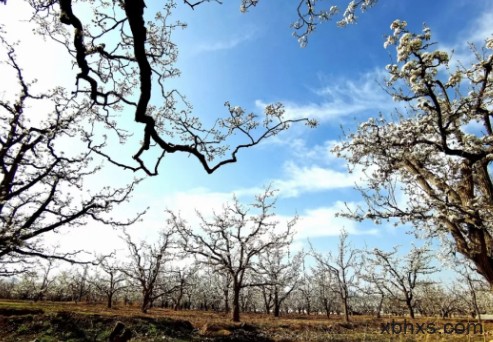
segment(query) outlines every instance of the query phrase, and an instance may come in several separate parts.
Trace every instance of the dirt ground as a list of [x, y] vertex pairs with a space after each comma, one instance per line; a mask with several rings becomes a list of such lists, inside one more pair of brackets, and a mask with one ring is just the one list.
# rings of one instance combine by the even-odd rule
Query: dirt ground
[[142, 314], [138, 307], [118, 306], [113, 309], [107, 309], [104, 305], [94, 304], [87, 304], [17, 301], [0, 300], [0, 341], [11, 342], [11, 341], [48, 342], [108, 341], [109, 336], [117, 322], [122, 322], [132, 333], [132, 341], [246, 341], [259, 342], [338, 341], [470, 341], [493, 342], [493, 321], [484, 321], [479, 324], [466, 318], [445, 320], [434, 318], [420, 318], [412, 321], [407, 318], [389, 317], [378, 319], [366, 316], [354, 316], [349, 324], [343, 323], [339, 317], [335, 316], [328, 319], [323, 315], [292, 315], [276, 318], [264, 314], [242, 313], [242, 323], [232, 323], [228, 314], [190, 310], [176, 311], [157, 308], [151, 309], [148, 314]]

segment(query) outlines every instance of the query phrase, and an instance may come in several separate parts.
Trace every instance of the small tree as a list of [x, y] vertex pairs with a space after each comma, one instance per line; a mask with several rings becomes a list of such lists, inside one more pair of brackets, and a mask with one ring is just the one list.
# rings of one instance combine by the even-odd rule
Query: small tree
[[459, 304], [461, 299], [459, 295], [455, 293], [450, 289], [436, 283], [428, 282], [429, 283], [424, 283], [417, 287], [417, 297], [419, 298], [417, 302], [417, 308], [422, 316], [429, 316], [438, 315], [442, 318], [449, 318], [453, 312], [458, 312], [459, 308]]
[[158, 244], [151, 245], [143, 241], [138, 245], [133, 241], [128, 233], [124, 232], [124, 238], [130, 253], [130, 263], [125, 267], [120, 268], [120, 271], [137, 283], [142, 295], [142, 299], [141, 312], [146, 313], [151, 306], [154, 300], [164, 295], [165, 293], [156, 291], [156, 287], [158, 279], [164, 268], [164, 264], [171, 260], [171, 250], [173, 246], [173, 230], [163, 230]]
[[193, 281], [195, 276], [199, 269], [197, 264], [192, 265], [178, 266], [170, 265], [166, 271], [165, 276], [160, 278], [164, 281], [159, 283], [160, 292], [161, 291], [166, 294], [173, 304], [173, 309], [176, 311], [182, 309], [184, 305], [185, 294], [190, 291], [191, 287], [195, 285]]
[[333, 280], [333, 276], [332, 272], [324, 268], [315, 267], [313, 271], [314, 273], [311, 280], [312, 280], [316, 299], [319, 304], [320, 309], [324, 311], [329, 320], [332, 312], [339, 304], [339, 300], [338, 295], [335, 290], [335, 286]]
[[380, 318], [386, 294], [385, 285], [387, 281], [387, 273], [386, 269], [380, 269], [379, 265], [374, 262], [377, 260], [367, 259], [364, 253], [362, 261], [362, 266], [359, 271], [358, 275], [363, 282], [362, 286], [360, 286], [360, 290], [367, 296], [371, 297], [375, 296], [378, 298], [377, 303], [374, 308], [374, 311], [377, 318]]
[[294, 294], [294, 302], [298, 313], [306, 313], [308, 316], [312, 313], [314, 305], [315, 299], [315, 284], [313, 283], [313, 279], [312, 274], [307, 267], [306, 268], [303, 262], [303, 265], [299, 284]]
[[481, 314], [484, 309], [485, 305], [481, 302], [480, 297], [481, 293], [487, 292], [488, 288], [487, 283], [485, 283], [484, 278], [478, 278], [477, 271], [472, 264], [459, 258], [458, 258], [454, 266], [454, 270], [458, 273], [458, 278], [457, 285], [454, 289], [461, 298], [467, 309], [467, 314], [471, 315], [474, 319], [475, 316], [479, 320], [481, 320]]
[[120, 271], [121, 267], [113, 260], [109, 260], [109, 256], [108, 258], [104, 258], [98, 265], [105, 275], [97, 274], [91, 282], [91, 283], [97, 290], [105, 295], [107, 300], [107, 308], [111, 309], [113, 305], [113, 301], [116, 294], [124, 290], [128, 286], [125, 281], [126, 279], [125, 275]]
[[224, 283], [221, 278], [221, 274], [217, 273], [213, 268], [206, 265], [202, 265], [206, 267], [201, 267], [198, 273], [195, 274], [194, 279], [193, 298], [196, 308], [207, 311], [210, 310], [219, 310], [221, 301], [224, 299], [223, 291]]
[[290, 258], [286, 248], [267, 249], [259, 258], [259, 265], [258, 269], [261, 276], [259, 283], [266, 283], [260, 286], [264, 300], [265, 308], [268, 314], [272, 308], [274, 317], [279, 317], [281, 305], [296, 288], [299, 282], [299, 275], [303, 262], [304, 252], [299, 252]]
[[81, 266], [82, 272], [79, 268], [74, 274], [73, 272], [70, 278], [69, 286], [72, 298], [72, 299], [76, 304], [82, 301], [84, 297], [88, 301], [92, 289], [92, 285], [90, 281], [89, 266], [87, 265]]
[[358, 264], [357, 258], [359, 253], [358, 251], [350, 247], [348, 240], [347, 242], [348, 235], [346, 231], [342, 230], [339, 239], [338, 251], [336, 256], [322, 254], [314, 251], [312, 246], [312, 253], [316, 260], [318, 269], [332, 273], [333, 280], [335, 285], [335, 291], [339, 296], [343, 307], [344, 321], [349, 323], [349, 301], [350, 291], [356, 284], [356, 271]]
[[393, 252], [385, 252], [375, 248], [372, 253], [374, 258], [373, 263], [380, 266], [388, 275], [388, 282], [382, 283], [388, 293], [394, 298], [405, 303], [411, 318], [415, 318], [415, 290], [419, 283], [418, 277], [436, 272], [436, 270], [430, 263], [432, 256], [429, 249], [426, 246], [421, 248], [413, 247], [410, 251], [404, 258], [398, 255], [398, 251], [395, 246]]
[[169, 217], [168, 224], [177, 231], [180, 237], [179, 243], [184, 252], [195, 255], [201, 263], [213, 266], [215, 270], [231, 277], [233, 296], [233, 308], [232, 319], [237, 323], [240, 319], [240, 295], [241, 289], [247, 286], [261, 285], [245, 282], [247, 275], [259, 272], [259, 257], [268, 250], [273, 250], [287, 246], [291, 243], [293, 233], [292, 228], [296, 222], [296, 218], [288, 222], [286, 230], [278, 231], [278, 223], [274, 220], [272, 211], [275, 205], [274, 192], [268, 187], [263, 194], [256, 197], [255, 201], [249, 208], [259, 212], [255, 214], [250, 214], [248, 209], [242, 205], [234, 198], [233, 203], [224, 205], [223, 210], [220, 214], [214, 213], [212, 219], [208, 220], [200, 213], [198, 214], [201, 221], [200, 230], [195, 230], [191, 227], [180, 217], [168, 210]]

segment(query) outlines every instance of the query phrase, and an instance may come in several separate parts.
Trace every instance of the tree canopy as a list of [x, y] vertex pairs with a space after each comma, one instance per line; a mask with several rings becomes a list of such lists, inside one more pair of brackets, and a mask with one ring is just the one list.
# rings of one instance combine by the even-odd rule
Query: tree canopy
[[482, 48], [470, 47], [476, 60], [469, 66], [452, 62], [450, 53], [437, 49], [431, 38], [431, 30], [426, 26], [420, 34], [409, 32], [405, 21], [395, 20], [391, 26], [393, 33], [387, 37], [386, 46], [396, 45], [396, 63], [388, 65], [389, 78], [387, 82], [388, 90], [395, 100], [404, 103], [405, 107], [392, 115], [380, 115], [361, 124], [356, 132], [350, 134], [333, 151], [346, 158], [351, 168], [357, 165], [375, 168], [367, 176], [367, 186], [360, 189], [368, 206], [346, 214], [356, 219], [372, 219], [378, 222], [396, 217], [402, 224], [412, 224], [414, 228], [429, 237], [440, 237], [452, 244], [452, 251], [457, 251], [473, 261], [479, 272], [493, 286], [493, 219], [492, 215], [493, 191], [491, 164], [493, 153], [491, 119], [493, 94], [492, 79], [493, 53], [493, 39], [489, 38]]
[[[11, 42], [0, 22], [1, 56], [10, 67], [18, 84], [18, 91], [8, 100], [0, 100], [1, 120], [0, 159], [1, 163], [0, 206], [0, 257], [3, 263], [13, 264], [20, 260], [18, 256], [56, 257], [74, 261], [69, 255], [56, 255], [48, 253], [40, 242], [41, 235], [65, 227], [82, 225], [91, 220], [113, 225], [130, 225], [140, 217], [139, 212], [127, 221], [112, 220], [108, 214], [119, 204], [126, 201], [138, 181], [134, 181], [120, 188], [106, 187], [96, 190], [88, 186], [104, 165], [111, 164], [125, 170], [137, 171], [139, 177], [157, 175], [160, 164], [166, 154], [185, 153], [195, 157], [207, 173], [212, 173], [224, 165], [236, 162], [238, 151], [253, 146], [288, 129], [292, 123], [301, 122], [314, 126], [313, 120], [286, 118], [283, 105], [279, 103], [267, 105], [263, 114], [247, 113], [243, 108], [226, 103], [226, 117], [216, 119], [213, 127], [205, 128], [181, 92], [168, 85], [168, 80], [179, 76], [180, 72], [176, 67], [177, 48], [172, 39], [172, 31], [185, 25], [180, 22], [171, 22], [170, 16], [176, 3], [170, 0], [165, 3], [162, 11], [147, 13], [144, 1], [103, 1], [37, 0], [28, 2], [33, 11], [31, 21], [35, 24], [33, 39], [49, 39], [61, 45], [74, 65], [73, 70], [58, 70], [74, 77], [74, 87], [65, 90], [58, 86], [53, 89], [33, 90], [34, 81], [27, 78], [16, 57], [16, 42]], [[134, 134], [142, 137], [137, 146], [133, 145], [132, 163], [122, 160], [113, 143], [126, 144]], [[143, 125], [141, 131], [126, 131], [127, 116], [133, 116], [135, 122]], [[47, 113], [38, 113], [36, 120], [32, 105], [36, 106], [36, 100], [50, 108]], [[234, 135], [243, 137], [236, 145], [230, 146], [228, 142]], [[200, 3], [185, 3], [192, 8]], [[159, 151], [145, 155], [151, 148]]]
[[[146, 8], [144, 1], [101, 1], [97, 3], [82, 1], [74, 2], [70, 0], [52, 1], [41, 1], [30, 2], [35, 12], [33, 19], [38, 25], [37, 33], [63, 44], [78, 70], [75, 79], [75, 87], [71, 92], [78, 98], [87, 100], [94, 112], [90, 120], [109, 127], [122, 143], [131, 135], [122, 128], [121, 122], [127, 114], [133, 113], [134, 122], [142, 124], [141, 141], [139, 147], [134, 147], [133, 164], [126, 164], [105, 150], [106, 139], [98, 144], [92, 136], [86, 137], [89, 148], [117, 166], [135, 171], [143, 170], [147, 175], [156, 175], [161, 161], [167, 153], [186, 153], [195, 157], [207, 173], [212, 173], [222, 166], [237, 161], [237, 153], [285, 130], [293, 123], [303, 121], [312, 126], [316, 124], [313, 120], [285, 118], [283, 106], [278, 103], [268, 105], [262, 115], [247, 112], [241, 107], [225, 103], [227, 116], [217, 119], [212, 127], [204, 127], [199, 117], [194, 115], [192, 107], [179, 90], [168, 86], [169, 80], [180, 75], [180, 71], [175, 66], [178, 50], [172, 39], [173, 30], [186, 26], [181, 21], [172, 22], [171, 15], [177, 4], [173, 1], [166, 1], [161, 11], [152, 12]], [[146, 161], [145, 152], [154, 147], [160, 149], [159, 156], [152, 162]], [[243, 141], [235, 146], [227, 146], [227, 140], [236, 134], [242, 135]], [[194, 3], [184, 2], [193, 8], [204, 1]]]

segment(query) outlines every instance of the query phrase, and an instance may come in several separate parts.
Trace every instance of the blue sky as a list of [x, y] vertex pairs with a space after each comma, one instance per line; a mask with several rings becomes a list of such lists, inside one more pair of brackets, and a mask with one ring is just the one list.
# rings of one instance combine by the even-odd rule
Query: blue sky
[[[296, 0], [262, 0], [245, 14], [239, 12], [240, 1], [228, 0], [221, 5], [210, 3], [199, 6], [193, 11], [179, 2], [174, 17], [188, 24], [188, 29], [176, 31], [173, 37], [180, 50], [178, 65], [183, 75], [169, 83], [184, 93], [194, 107], [194, 114], [202, 118], [205, 123], [212, 123], [219, 115], [226, 116], [225, 100], [253, 112], [261, 112], [264, 104], [280, 101], [285, 104], [288, 114], [297, 117], [307, 116], [318, 119], [320, 126], [314, 129], [300, 125], [272, 140], [239, 154], [239, 163], [228, 165], [210, 176], [203, 171], [197, 161], [184, 155], [174, 155], [164, 160], [158, 177], [147, 179], [136, 189], [132, 202], [118, 213], [150, 206], [148, 216], [129, 231], [141, 238], [152, 239], [163, 225], [165, 207], [178, 210], [192, 221], [195, 207], [205, 213], [218, 208], [235, 193], [246, 203], [268, 183], [280, 189], [277, 210], [282, 222], [299, 213], [297, 247], [305, 245], [308, 237], [319, 250], [335, 249], [340, 229], [345, 227], [354, 246], [390, 250], [393, 245], [401, 244], [406, 252], [414, 239], [405, 229], [365, 222], [359, 223], [335, 217], [335, 213], [344, 209], [344, 202], [353, 205], [361, 202], [361, 196], [352, 188], [363, 173], [347, 174], [344, 161], [333, 156], [329, 150], [341, 137], [341, 126], [351, 130], [364, 120], [381, 112], [390, 113], [397, 105], [380, 87], [385, 76], [385, 66], [391, 62], [394, 48], [384, 49], [385, 35], [392, 33], [389, 27], [394, 19], [406, 20], [411, 30], [420, 31], [424, 22], [429, 26], [440, 48], [456, 50], [454, 56], [466, 63], [471, 57], [466, 42], [479, 43], [493, 33], [489, 27], [493, 21], [493, 4], [490, 0], [381, 1], [366, 13], [358, 13], [358, 23], [341, 29], [333, 22], [324, 23], [312, 34], [307, 48], [301, 48], [292, 34], [291, 24], [296, 18]], [[61, 243], [105, 251], [119, 245], [117, 231], [95, 225], [86, 229], [59, 236]], [[122, 171], [109, 168], [107, 183], [116, 178], [132, 177]], [[45, 72], [57, 75], [58, 62], [52, 62]], [[13, 8], [15, 2], [0, 10], [0, 21], [7, 20], [5, 10]], [[121, 150], [121, 155], [130, 155], [134, 151]], [[148, 1], [149, 10], [154, 10], [153, 5]]]

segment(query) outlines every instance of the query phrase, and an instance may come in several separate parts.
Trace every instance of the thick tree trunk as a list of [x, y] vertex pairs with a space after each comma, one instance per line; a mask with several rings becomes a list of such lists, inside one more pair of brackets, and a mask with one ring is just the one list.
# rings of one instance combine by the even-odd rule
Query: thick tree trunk
[[226, 289], [223, 291], [224, 295], [224, 300], [225, 312], [228, 313], [230, 312], [229, 295], [229, 291], [230, 290]]
[[143, 295], [143, 299], [142, 303], [141, 310], [143, 313], [147, 313], [147, 310], [150, 308], [151, 304], [151, 298], [150, 293], [146, 292], [144, 292]]
[[349, 308], [347, 295], [342, 298], [343, 304], [343, 310], [344, 318], [344, 322], [348, 323], [349, 321]]
[[112, 294], [111, 292], [107, 294], [107, 308], [111, 309], [112, 308], [113, 292]]
[[477, 268], [479, 272], [487, 281], [490, 286], [490, 287], [493, 291], [493, 258], [491, 258], [487, 256], [484, 257], [472, 259]]
[[441, 315], [439, 316], [443, 319], [446, 318], [449, 318], [449, 311], [444, 309], [439, 310], [441, 311]]
[[311, 311], [311, 304], [309, 299], [307, 299], [306, 304], [306, 308], [305, 306], [306, 312], [307, 313], [305, 314], [310, 315]]
[[233, 289], [234, 293], [233, 294], [233, 311], [232, 318], [233, 322], [240, 322], [240, 291], [241, 289], [236, 283]]
[[[468, 259], [472, 261], [476, 267], [478, 271], [485, 279], [493, 291], [493, 259], [490, 255], [492, 236], [483, 229], [469, 226], [470, 235], [469, 238], [472, 241], [468, 248], [459, 242], [460, 240], [456, 239], [456, 244], [458, 251], [464, 255]], [[474, 254], [470, 252], [474, 250]]]
[[412, 298], [407, 298], [406, 300], [406, 304], [408, 308], [410, 316], [410, 318], [414, 319], [415, 317], [414, 308], [412, 304]]
[[274, 317], [280, 317], [280, 304], [276, 303], [274, 307]]
[[277, 288], [274, 294], [274, 317], [279, 317], [280, 315], [280, 308], [281, 304], [278, 293]]
[[381, 295], [379, 303], [377, 307], [376, 318], [381, 318], [381, 313], [384, 299], [384, 295]]

